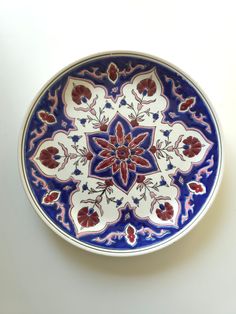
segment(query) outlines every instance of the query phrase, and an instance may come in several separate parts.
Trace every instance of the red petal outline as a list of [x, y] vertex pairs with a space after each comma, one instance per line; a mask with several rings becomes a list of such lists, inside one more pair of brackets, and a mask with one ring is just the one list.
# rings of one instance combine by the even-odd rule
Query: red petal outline
[[143, 154], [145, 150], [142, 148], [138, 147], [136, 148], [135, 149], [135, 153], [133, 154], [138, 155], [139, 155]]
[[97, 171], [104, 170], [112, 165], [115, 161], [115, 157], [111, 157], [109, 158], [104, 160], [100, 162], [97, 166], [95, 170]]
[[114, 145], [117, 144], [116, 136], [112, 135], [110, 135], [109, 138], [110, 143]]
[[129, 146], [131, 148], [133, 148], [137, 146], [145, 140], [148, 135], [147, 131], [146, 133], [141, 134], [139, 135], [134, 138], [133, 139], [130, 143]]
[[122, 124], [119, 122], [116, 127], [116, 135], [118, 144], [122, 145], [123, 143], [124, 145], [124, 132]]
[[77, 219], [81, 226], [86, 227], [91, 227], [95, 225], [100, 221], [98, 216], [97, 212], [95, 212], [90, 215], [88, 213], [88, 207], [86, 207], [81, 209], [80, 209], [78, 213]]
[[108, 142], [107, 140], [99, 138], [94, 138], [94, 140], [97, 144], [98, 145], [102, 148], [105, 148], [111, 150], [115, 150], [115, 146]]
[[48, 147], [47, 150], [50, 154], [54, 155], [58, 153], [60, 151], [55, 147]]
[[127, 163], [124, 161], [122, 161], [121, 164], [121, 170], [120, 168], [121, 176], [122, 180], [125, 184], [126, 185], [128, 181], [128, 170]]
[[111, 157], [111, 151], [104, 149], [106, 150], [102, 150], [98, 155], [105, 158]]
[[128, 164], [128, 169], [132, 171], [136, 171], [136, 165], [135, 164], [131, 162], [131, 163]]
[[151, 165], [148, 160], [145, 159], [139, 156], [134, 155], [132, 156], [131, 157], [132, 161], [138, 165], [143, 166], [141, 167], [149, 168]]
[[115, 174], [119, 169], [120, 171], [120, 165], [115, 163], [112, 165], [112, 173]]
[[125, 141], [129, 143], [131, 142], [132, 138], [131, 133], [128, 133], [125, 138]]

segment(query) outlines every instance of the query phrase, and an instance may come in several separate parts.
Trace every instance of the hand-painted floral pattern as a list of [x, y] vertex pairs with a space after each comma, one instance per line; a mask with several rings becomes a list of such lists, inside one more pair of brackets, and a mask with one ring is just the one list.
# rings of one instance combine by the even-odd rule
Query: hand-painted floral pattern
[[[81, 181], [81, 187], [88, 187], [76, 191], [71, 198], [71, 205], [70, 214], [73, 222], [76, 227], [78, 237], [89, 232], [94, 232], [106, 228], [107, 224], [114, 223], [119, 217], [117, 206], [121, 199], [123, 204], [127, 202], [136, 206], [136, 215], [143, 219], [147, 217], [157, 226], [178, 226], [178, 218], [181, 212], [177, 196], [179, 188], [171, 182], [170, 175], [179, 169], [185, 172], [192, 168], [193, 163], [197, 163], [203, 159], [212, 144], [196, 130], [188, 128], [180, 122], [170, 125], [162, 121], [161, 113], [167, 106], [166, 100], [162, 95], [161, 87], [158, 77], [154, 71], [135, 76], [131, 82], [123, 87], [123, 95], [116, 102], [107, 99], [104, 89], [85, 80], [70, 78], [63, 91], [65, 102], [65, 113], [73, 118], [78, 129], [67, 134], [58, 131], [54, 137], [45, 141], [39, 146], [33, 159], [39, 170], [48, 176], [56, 177], [63, 182], [71, 179]], [[83, 119], [86, 129], [80, 126]], [[109, 215], [103, 213], [109, 209]]]
[[129, 122], [120, 115], [116, 115], [110, 124], [107, 132], [87, 134], [87, 140], [91, 151], [94, 156], [91, 162], [90, 176], [98, 177], [102, 179], [107, 178], [112, 178], [117, 187], [121, 188], [124, 192], [128, 192], [135, 181], [138, 174], [150, 174], [158, 171], [158, 166], [154, 156], [150, 151], [153, 139], [154, 128], [148, 127], [137, 127], [133, 128]]
[[[32, 174], [37, 190], [42, 186], [44, 190], [40, 202], [49, 212], [53, 207], [60, 212], [50, 215], [79, 241], [84, 241], [90, 245], [96, 245], [104, 247], [108, 245], [127, 245], [131, 247], [142, 246], [143, 240], [157, 242], [182, 228], [182, 224], [191, 218], [190, 214], [193, 209], [192, 200], [210, 192], [199, 176], [189, 178], [190, 173], [204, 162], [215, 144], [210, 134], [213, 126], [207, 119], [207, 112], [197, 112], [198, 95], [194, 92], [184, 93], [181, 88], [182, 81], [169, 74], [161, 75], [156, 68], [144, 63], [121, 63], [111, 61], [100, 68], [96, 67], [81, 68], [66, 77], [54, 91], [50, 91], [45, 98], [54, 102], [49, 106], [40, 106], [36, 113], [36, 119], [43, 125], [31, 131], [32, 136], [29, 140], [29, 159], [32, 164]], [[187, 123], [189, 117], [195, 124]]]

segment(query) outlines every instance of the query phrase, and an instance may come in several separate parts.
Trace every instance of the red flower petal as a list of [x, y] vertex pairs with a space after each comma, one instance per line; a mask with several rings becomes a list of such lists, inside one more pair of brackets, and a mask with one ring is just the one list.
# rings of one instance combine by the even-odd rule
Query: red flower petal
[[135, 230], [134, 229], [133, 227], [129, 225], [127, 229], [127, 234], [129, 235], [133, 235]]
[[185, 144], [188, 145], [188, 148], [184, 149], [183, 154], [186, 156], [190, 158], [195, 156], [198, 155], [201, 150], [202, 146], [199, 140], [195, 137], [190, 136], [183, 140], [184, 145]]
[[81, 104], [81, 99], [84, 95], [87, 99], [90, 99], [92, 95], [90, 89], [82, 85], [78, 85], [74, 87], [72, 91], [72, 100], [79, 105]]
[[108, 75], [108, 76], [112, 82], [115, 82], [117, 80], [119, 72], [119, 70], [115, 64], [111, 63], [109, 66], [107, 71]]
[[167, 202], [165, 202], [164, 206], [165, 206], [164, 210], [162, 210], [159, 208], [157, 208], [156, 213], [159, 219], [164, 220], [164, 221], [169, 220], [173, 217], [174, 213], [174, 212], [173, 208], [171, 204]]
[[197, 138], [193, 137], [192, 140], [192, 145], [199, 143], [199, 140]]
[[41, 161], [43, 165], [50, 169], [52, 169], [56, 168], [59, 164], [60, 163], [52, 159], [48, 159], [50, 160], [43, 160]]
[[39, 113], [38, 111], [38, 116], [43, 120], [45, 120], [47, 115], [45, 111], [40, 111]]
[[51, 155], [55, 155], [60, 151], [55, 147], [48, 147], [47, 150]]
[[58, 192], [52, 192], [50, 195], [52, 200], [56, 200], [58, 198], [59, 194]]
[[42, 202], [43, 200], [43, 203], [47, 204], [51, 204], [55, 203], [58, 199], [60, 195], [60, 192], [54, 191], [49, 192], [45, 197], [44, 195]]
[[115, 161], [115, 157], [111, 157], [109, 158], [104, 160], [100, 162], [97, 166], [95, 170], [98, 171], [103, 170], [111, 166]]
[[47, 204], [51, 202], [51, 199], [49, 195], [48, 195], [43, 198], [43, 202]]
[[201, 151], [201, 146], [199, 147], [193, 147], [192, 150], [195, 156], [196, 155]]
[[46, 121], [49, 123], [54, 123], [56, 120], [54, 115], [50, 114], [48, 114], [46, 118]]
[[105, 182], [106, 186], [109, 186], [107, 187], [112, 186], [114, 185], [112, 184], [114, 184], [112, 179], [106, 179]]
[[131, 156], [132, 161], [139, 165], [143, 167], [147, 167], [147, 168], [151, 166], [148, 160], [145, 159], [139, 156], [133, 155], [135, 156]]
[[130, 143], [129, 146], [131, 148], [133, 148], [137, 146], [145, 140], [148, 134], [149, 133], [144, 133], [139, 135], [134, 138], [133, 139]]
[[52, 169], [56, 168], [59, 164], [59, 162], [53, 159], [53, 156], [57, 154], [60, 151], [55, 147], [49, 147], [46, 149], [44, 149], [40, 152], [39, 159], [44, 166], [50, 169]]
[[145, 176], [143, 175], [138, 175], [136, 180], [138, 184], [139, 183], [143, 183], [144, 179], [145, 181]]
[[88, 99], [92, 98], [91, 97], [91, 93], [89, 89], [85, 87], [84, 92], [84, 96]]
[[88, 212], [88, 207], [84, 207], [81, 209], [80, 210], [78, 213], [78, 216], [82, 216], [87, 214]]
[[128, 164], [128, 169], [132, 171], [136, 171], [136, 165], [132, 162]]
[[145, 79], [141, 81], [140, 81], [137, 86], [137, 90], [142, 94], [146, 88], [148, 95], [148, 96], [152, 96], [156, 91], [156, 83], [151, 79]]
[[135, 127], [139, 125], [138, 121], [136, 120], [138, 119], [133, 119], [135, 120], [131, 120], [130, 125], [131, 123], [132, 127]]
[[105, 124], [101, 124], [100, 126], [100, 130], [105, 132], [106, 131], [107, 131], [108, 126]]
[[186, 100], [180, 105], [180, 111], [185, 111], [190, 107], [192, 106], [195, 101], [195, 100], [194, 98], [190, 98]]
[[141, 95], [143, 91], [144, 91], [145, 87], [143, 84], [143, 81], [142, 81], [138, 83], [137, 88], [138, 91]]
[[87, 152], [86, 156], [87, 160], [91, 160], [93, 158], [93, 154], [91, 152]]
[[128, 133], [125, 138], [125, 142], [130, 143], [132, 139], [131, 133]]
[[154, 155], [157, 151], [157, 148], [155, 146], [151, 146], [150, 150]]
[[192, 142], [193, 137], [191, 136], [190, 136], [185, 139], [183, 141], [184, 144], [190, 145]]
[[128, 180], [128, 170], [127, 163], [124, 161], [121, 162], [121, 167], [120, 172], [121, 170], [121, 176], [124, 183], [127, 184]]
[[109, 138], [110, 143], [114, 145], [117, 144], [116, 136], [112, 135], [110, 135]]
[[49, 153], [47, 149], [43, 149], [40, 153], [39, 158], [41, 161], [44, 160], [46, 160], [51, 158], [51, 154]]
[[78, 221], [82, 227], [91, 227], [95, 225], [99, 222], [99, 218], [97, 212], [93, 212], [90, 216], [89, 213], [88, 207], [83, 207], [85, 208], [80, 209], [77, 216]]
[[49, 112], [43, 111], [39, 111], [38, 114], [39, 117], [42, 121], [47, 123], [50, 124], [54, 123], [56, 120], [55, 116], [52, 114], [47, 113]]
[[198, 192], [198, 193], [203, 191], [203, 188], [201, 184], [198, 184], [194, 182], [192, 183], [190, 183], [189, 186], [191, 189], [197, 192]]
[[118, 123], [116, 127], [116, 133], [118, 145], [119, 144], [121, 145], [124, 144], [124, 134], [123, 125], [122, 127], [121, 123]]
[[114, 174], [120, 169], [120, 165], [115, 163], [112, 165], [112, 173]]
[[138, 147], [134, 149], [134, 153], [135, 155], [139, 155], [143, 154], [145, 150], [142, 148]]
[[148, 96], [152, 96], [156, 91], [156, 85], [154, 81], [150, 79], [148, 79]]
[[97, 212], [94, 212], [89, 218], [87, 221], [87, 227], [90, 227], [95, 225], [99, 222], [99, 218]]
[[95, 138], [94, 140], [101, 148], [105, 148], [111, 150], [115, 150], [115, 146], [108, 142], [107, 140], [99, 138]]
[[135, 236], [133, 235], [129, 235], [128, 237], [130, 242], [133, 243], [135, 240]]
[[107, 150], [104, 150], [102, 151], [98, 154], [99, 156], [107, 158], [107, 157], [111, 157], [111, 151]]

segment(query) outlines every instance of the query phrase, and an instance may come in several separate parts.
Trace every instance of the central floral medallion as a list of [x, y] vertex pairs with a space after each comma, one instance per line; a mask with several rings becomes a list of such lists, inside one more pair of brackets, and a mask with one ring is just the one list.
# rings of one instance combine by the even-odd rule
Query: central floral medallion
[[114, 184], [120, 189], [126, 193], [128, 193], [136, 181], [138, 175], [142, 175], [151, 174], [155, 172], [159, 172], [159, 168], [155, 157], [151, 150], [153, 145], [153, 138], [155, 131], [155, 127], [149, 127], [139, 126], [133, 127], [128, 120], [118, 113], [117, 113], [109, 125], [106, 132], [86, 133], [89, 149], [93, 155], [90, 166], [89, 176], [104, 179], [112, 179]]
[[[156, 69], [151, 69], [136, 74], [123, 84], [114, 86], [114, 93], [110, 96], [106, 87], [83, 77], [69, 77], [60, 95], [48, 93], [49, 100], [55, 98], [52, 107], [57, 103], [57, 97], [61, 97], [64, 117], [61, 121], [53, 110], [40, 110], [37, 114], [38, 119], [44, 123], [43, 128], [52, 130], [50, 135], [37, 143], [37, 147], [31, 158], [35, 167], [31, 172], [37, 184], [44, 184], [37, 176], [39, 174], [44, 178], [56, 180], [64, 183], [63, 190], [48, 188], [41, 200], [42, 204], [48, 207], [56, 205], [58, 209], [63, 207], [62, 201], [65, 193], [70, 193], [68, 214], [74, 227], [76, 238], [91, 236], [92, 244], [104, 241], [99, 237], [110, 228], [117, 231], [122, 223], [123, 233], [119, 233], [119, 237], [124, 237], [129, 245], [134, 246], [145, 233], [155, 231], [156, 237], [162, 237], [165, 232], [170, 232], [161, 228], [178, 228], [182, 211], [180, 193], [181, 188], [186, 186], [193, 195], [201, 195], [206, 193], [207, 189], [199, 180], [200, 176], [185, 182], [186, 175], [205, 160], [213, 144], [195, 127], [190, 127], [185, 124], [182, 115], [189, 114], [189, 108], [195, 105], [196, 99], [191, 95], [185, 98], [181, 96], [181, 103], [176, 106], [177, 113], [169, 112], [170, 103], [164, 94], [164, 90]], [[104, 75], [109, 75], [109, 84], [115, 84], [124, 73], [111, 63], [108, 70]], [[192, 210], [191, 198], [185, 200], [187, 212]], [[63, 226], [68, 229], [68, 224], [63, 213], [57, 219], [64, 219]], [[140, 223], [147, 226], [147, 230], [140, 228]], [[174, 121], [168, 123], [168, 117], [174, 117]], [[189, 218], [187, 213], [181, 221]], [[53, 131], [57, 122], [58, 130]], [[213, 159], [207, 160], [212, 165]], [[68, 118], [71, 122], [68, 126]]]

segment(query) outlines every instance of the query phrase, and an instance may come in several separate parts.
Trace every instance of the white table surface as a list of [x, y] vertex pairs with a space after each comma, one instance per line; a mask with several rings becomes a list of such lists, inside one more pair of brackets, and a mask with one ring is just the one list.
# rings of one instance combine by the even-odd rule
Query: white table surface
[[[199, 314], [236, 314], [235, 284], [236, 278], [236, 203], [235, 198], [236, 160], [236, 42], [235, 38], [236, 24], [236, 12], [233, 1], [147, 1], [54, 1], [0, 1], [0, 131], [1, 139], [0, 162], [0, 198], [1, 202], [0, 231], [0, 314], [52, 314], [89, 313], [116, 314], [120, 313]], [[18, 137], [24, 116], [33, 97], [45, 82], [61, 68], [77, 59], [96, 52], [116, 49], [143, 51], [163, 58], [177, 65], [194, 78], [208, 95], [214, 106], [223, 128], [225, 141], [225, 172], [220, 190], [213, 206], [198, 226], [179, 242], [161, 251], [143, 256], [131, 258], [114, 258], [94, 255], [73, 247], [54, 234], [37, 216], [24, 193], [18, 171], [17, 154]]]

